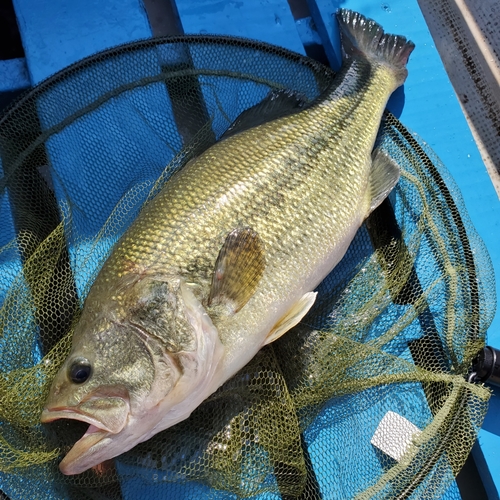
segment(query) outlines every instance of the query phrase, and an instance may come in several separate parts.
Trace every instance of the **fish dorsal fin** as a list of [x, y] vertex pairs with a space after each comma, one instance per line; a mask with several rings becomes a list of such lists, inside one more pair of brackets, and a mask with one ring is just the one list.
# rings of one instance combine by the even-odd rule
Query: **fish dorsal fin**
[[400, 169], [396, 162], [385, 152], [376, 147], [372, 155], [372, 168], [370, 174], [370, 182], [368, 191], [369, 201], [367, 216], [379, 206], [392, 190], [399, 180], [400, 174]]
[[311, 308], [315, 301], [318, 292], [308, 292], [301, 297], [293, 306], [278, 322], [269, 333], [265, 340], [264, 345], [266, 345], [275, 341], [285, 333], [298, 324]]
[[260, 102], [244, 111], [239, 115], [222, 136], [221, 139], [225, 139], [240, 132], [257, 126], [272, 120], [283, 117], [301, 110], [306, 104], [306, 100], [294, 91], [286, 89], [280, 90], [273, 90]]
[[223, 303], [230, 305], [235, 313], [244, 306], [254, 293], [263, 274], [265, 266], [264, 252], [262, 242], [257, 232], [250, 228], [238, 228], [229, 233], [220, 251], [215, 265], [210, 293], [208, 301], [208, 306]]

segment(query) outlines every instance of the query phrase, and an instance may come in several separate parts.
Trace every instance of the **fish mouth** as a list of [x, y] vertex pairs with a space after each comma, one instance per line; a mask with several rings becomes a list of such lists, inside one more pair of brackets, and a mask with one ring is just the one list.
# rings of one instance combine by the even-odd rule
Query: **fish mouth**
[[123, 425], [107, 425], [101, 420], [99, 420], [91, 415], [75, 408], [60, 407], [58, 408], [44, 408], [40, 417], [41, 424], [47, 424], [63, 418], [69, 420], [77, 420], [90, 424], [89, 429], [92, 428], [91, 433], [96, 432], [95, 429], [113, 434], [116, 434], [122, 430]]
[[95, 460], [95, 455], [104, 448], [109, 440], [110, 433], [91, 424], [86, 432], [74, 445], [59, 464], [59, 468], [63, 474], [68, 475], [78, 474], [104, 461], [110, 457], [103, 457], [102, 460]]
[[58, 402], [50, 403], [43, 409], [40, 419], [42, 423], [48, 423], [60, 419], [72, 419], [82, 421], [113, 434], [116, 434], [122, 430], [126, 424], [130, 410], [129, 398], [115, 395], [108, 396], [100, 394], [96, 394], [82, 400], [76, 405], [58, 404]]
[[41, 423], [49, 423], [61, 419], [71, 419], [89, 423], [89, 427], [85, 433], [73, 446], [63, 459], [59, 465], [61, 472], [66, 475], [78, 474], [88, 469], [88, 457], [94, 455], [98, 448], [102, 448], [105, 443], [105, 439], [112, 434], [108, 429], [103, 428], [102, 424], [90, 416], [78, 412], [73, 409], [66, 408], [62, 409], [44, 409], [41, 416]]
[[59, 465], [61, 472], [66, 475], [78, 474], [110, 458], [108, 449], [113, 437], [120, 433], [126, 425], [129, 407], [127, 402], [123, 400], [122, 410], [118, 415], [114, 414], [113, 416], [99, 415], [104, 418], [97, 418], [77, 407], [61, 407], [45, 408], [42, 412], [40, 419], [42, 423], [49, 423], [61, 419], [69, 419], [81, 421], [90, 424], [84, 435], [77, 441], [66, 455]]
[[[76, 420], [90, 424], [89, 429], [92, 428], [112, 433], [116, 433], [118, 431], [114, 431], [100, 421], [90, 415], [87, 414], [74, 408], [64, 407], [50, 409], [45, 407], [43, 410], [40, 419], [41, 423], [50, 423], [60, 419], [68, 419]], [[91, 432], [95, 432], [93, 429]]]

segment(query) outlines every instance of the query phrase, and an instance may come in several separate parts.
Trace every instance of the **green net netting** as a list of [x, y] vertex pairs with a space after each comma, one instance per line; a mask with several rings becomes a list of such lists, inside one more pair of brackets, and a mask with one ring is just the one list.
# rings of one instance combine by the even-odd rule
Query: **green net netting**
[[[402, 168], [401, 180], [391, 195], [361, 227], [343, 260], [318, 288], [318, 300], [302, 323], [273, 344], [265, 347], [249, 364], [208, 399], [186, 420], [113, 460], [75, 476], [62, 476], [57, 464], [88, 426], [72, 420], [43, 425], [38, 421], [53, 377], [69, 351], [72, 332], [88, 290], [115, 242], [134, 219], [140, 209], [187, 160], [217, 140], [242, 111], [261, 101], [273, 89], [292, 89], [311, 102], [330, 82], [334, 73], [314, 61], [269, 45], [230, 38], [185, 36], [130, 44], [86, 59], [42, 83], [0, 116], [0, 370], [0, 489], [10, 499], [297, 498], [441, 498], [460, 498], [451, 486], [475, 440], [487, 408], [489, 390], [466, 381], [472, 359], [483, 345], [495, 302], [492, 272], [487, 252], [468, 219], [461, 197], [448, 173], [430, 148], [388, 113], [381, 126], [380, 143]], [[401, 445], [401, 416], [421, 430]], [[391, 448], [404, 451], [394, 458]]]

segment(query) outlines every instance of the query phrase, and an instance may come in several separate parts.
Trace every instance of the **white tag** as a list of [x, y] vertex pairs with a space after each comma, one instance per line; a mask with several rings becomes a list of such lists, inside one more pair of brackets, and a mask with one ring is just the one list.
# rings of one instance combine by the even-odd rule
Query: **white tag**
[[408, 420], [395, 412], [388, 411], [379, 424], [371, 440], [371, 444], [375, 446], [388, 455], [399, 462], [410, 446], [413, 438], [420, 434], [421, 430]]

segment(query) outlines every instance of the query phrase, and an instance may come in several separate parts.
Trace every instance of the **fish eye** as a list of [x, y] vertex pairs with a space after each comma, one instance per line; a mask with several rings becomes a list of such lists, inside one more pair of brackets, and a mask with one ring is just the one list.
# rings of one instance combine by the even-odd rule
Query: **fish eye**
[[69, 377], [74, 383], [79, 384], [84, 383], [90, 376], [92, 371], [90, 362], [84, 358], [77, 358], [72, 364], [69, 369]]

